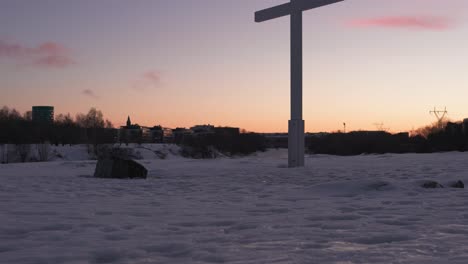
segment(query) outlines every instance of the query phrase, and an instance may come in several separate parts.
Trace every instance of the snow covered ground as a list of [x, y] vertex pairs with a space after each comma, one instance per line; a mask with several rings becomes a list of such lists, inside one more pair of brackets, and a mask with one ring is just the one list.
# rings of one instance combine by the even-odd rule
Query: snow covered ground
[[[173, 158], [179, 156], [180, 149], [177, 145], [171, 144], [141, 144], [143, 145], [131, 144], [127, 145], [114, 144], [105, 146], [112, 147], [125, 148], [132, 149], [134, 154], [144, 159], [158, 159], [171, 157]], [[58, 161], [62, 160], [75, 161], [90, 160], [95, 156], [92, 151], [92, 147], [82, 144], [83, 145], [63, 146], [58, 146], [47, 144], [46, 148], [48, 151], [47, 160], [52, 161]], [[0, 144], [0, 163], [20, 163], [21, 161], [18, 151], [18, 147], [12, 144], [7, 145], [3, 144]], [[26, 157], [26, 161], [35, 161], [40, 160], [39, 148], [43, 145], [33, 144], [28, 145], [28, 149]]]
[[306, 168], [286, 169], [287, 150], [273, 150], [250, 157], [232, 159], [194, 160], [171, 156], [164, 160], [146, 159], [141, 161], [150, 171], [148, 180], [113, 180], [92, 178], [96, 161], [83, 160], [79, 161], [65, 160], [43, 163], [0, 164], [0, 263], [40, 264], [59, 263], [291, 263], [468, 263], [468, 190], [454, 188], [426, 189], [419, 187], [424, 180], [435, 180], [445, 184], [453, 180], [468, 182], [468, 153], [416, 154], [395, 154], [342, 157], [315, 155], [307, 157]]

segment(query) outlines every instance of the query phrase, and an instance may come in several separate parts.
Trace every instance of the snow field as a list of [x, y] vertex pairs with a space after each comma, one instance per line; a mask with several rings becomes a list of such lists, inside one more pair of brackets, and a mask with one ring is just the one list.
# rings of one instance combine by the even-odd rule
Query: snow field
[[0, 257], [1, 263], [233, 263], [468, 263], [468, 192], [464, 189], [447, 188], [425, 189], [419, 186], [426, 180], [435, 180], [443, 184], [456, 180], [468, 181], [468, 153], [381, 155], [346, 157], [319, 155], [308, 156], [305, 168], [287, 169], [286, 150], [271, 151], [254, 156], [232, 159], [194, 160], [171, 156], [164, 160], [151, 158], [140, 161], [150, 170], [148, 180], [113, 180], [92, 178], [96, 161], [70, 161], [64, 160], [44, 163], [0, 164]]

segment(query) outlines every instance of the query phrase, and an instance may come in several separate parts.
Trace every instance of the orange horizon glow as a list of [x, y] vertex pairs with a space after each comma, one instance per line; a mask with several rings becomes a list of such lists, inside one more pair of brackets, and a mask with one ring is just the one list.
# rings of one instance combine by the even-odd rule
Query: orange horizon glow
[[[222, 120], [222, 114], [219, 119], [209, 118], [204, 119], [202, 115], [194, 113], [176, 120], [166, 117], [152, 118], [151, 114], [131, 113], [125, 114], [121, 116], [109, 115], [101, 108], [97, 107], [97, 110], [103, 111], [104, 119], [110, 120], [113, 124], [115, 128], [126, 125], [127, 116], [130, 116], [132, 123], [147, 127], [152, 127], [158, 125], [168, 128], [173, 128], [182, 127], [189, 128], [196, 125], [212, 125], [218, 127], [237, 127], [245, 130], [249, 132], [268, 133], [287, 133], [287, 112], [285, 115], [285, 120], [275, 120], [273, 114], [269, 119], [257, 120], [253, 119], [245, 120], [238, 118], [231, 122]], [[385, 123], [378, 120], [373, 122], [365, 117], [359, 120], [355, 118], [355, 122], [341, 122], [337, 120], [327, 120], [325, 116], [317, 117], [315, 120], [305, 119], [306, 127], [306, 132], [312, 133], [323, 132], [336, 132], [344, 130], [343, 123], [346, 123], [346, 132], [363, 130], [370, 131], [377, 130], [377, 124], [383, 123], [383, 128], [389, 133], [409, 132], [428, 125], [434, 124], [437, 119], [427, 111], [410, 117], [422, 120], [419, 122], [411, 122], [410, 119], [392, 123]], [[86, 110], [75, 112], [67, 112], [60, 108], [55, 107], [55, 118], [59, 114], [70, 114], [73, 118], [79, 113], [86, 114], [90, 107]], [[23, 113], [32, 109], [19, 109], [12, 106], [6, 106], [11, 109], [14, 108]], [[453, 119], [449, 116], [448, 120], [455, 122], [462, 121], [466, 118]]]

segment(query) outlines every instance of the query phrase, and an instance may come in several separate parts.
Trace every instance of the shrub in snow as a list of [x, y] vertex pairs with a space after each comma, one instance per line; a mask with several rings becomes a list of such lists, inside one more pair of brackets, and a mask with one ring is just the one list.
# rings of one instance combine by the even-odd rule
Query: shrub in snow
[[97, 151], [97, 159], [105, 159], [116, 158], [125, 159], [130, 160], [128, 159], [133, 159], [137, 160], [142, 159], [142, 156], [140, 152], [136, 151], [136, 152], [131, 148], [125, 148], [117, 147], [110, 145], [99, 145]]
[[199, 159], [212, 159], [216, 158], [220, 156], [218, 151], [212, 146], [187, 146], [183, 145], [180, 152], [183, 157]]
[[18, 153], [17, 149], [16, 151], [17, 146], [12, 144], [5, 144], [4, 146], [3, 144], [2, 155], [1, 153], [2, 158], [1, 162], [4, 163], [13, 163], [18, 162], [20, 161]]
[[158, 158], [162, 159], [166, 159], [168, 154], [163, 152], [159, 150], [158, 150], [154, 151], [154, 152], [156, 156], [157, 154]]
[[218, 132], [220, 133], [215, 133], [195, 135], [185, 135], [181, 143], [182, 147], [181, 154], [186, 157], [197, 158], [214, 158], [226, 155], [247, 155], [259, 151], [265, 151], [266, 147], [266, 140], [264, 136], [253, 133], [240, 134], [224, 133]]
[[26, 162], [28, 158], [30, 155], [31, 149], [31, 145], [29, 144], [19, 144], [16, 146], [16, 150], [21, 162]]
[[50, 148], [50, 143], [46, 142], [45, 143], [39, 144], [36, 145], [38, 154], [38, 160], [44, 162], [49, 160]]
[[4, 144], [0, 145], [0, 163], [8, 163], [8, 146], [7, 144]]

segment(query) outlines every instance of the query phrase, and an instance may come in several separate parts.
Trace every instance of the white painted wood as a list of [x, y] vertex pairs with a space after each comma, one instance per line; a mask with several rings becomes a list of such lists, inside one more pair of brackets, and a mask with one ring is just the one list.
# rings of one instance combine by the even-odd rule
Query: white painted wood
[[305, 139], [305, 129], [302, 110], [303, 112], [303, 63], [302, 16], [302, 12], [311, 9], [344, 1], [345, 0], [290, 0], [292, 2], [255, 12], [255, 22], [261, 22], [289, 15], [291, 19], [291, 34], [290, 38], [291, 42], [290, 46], [291, 50], [291, 118], [288, 125], [288, 167], [300, 167], [304, 166]]

